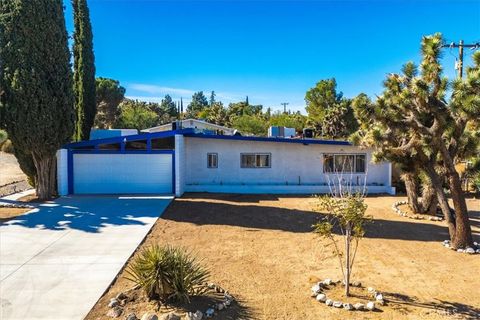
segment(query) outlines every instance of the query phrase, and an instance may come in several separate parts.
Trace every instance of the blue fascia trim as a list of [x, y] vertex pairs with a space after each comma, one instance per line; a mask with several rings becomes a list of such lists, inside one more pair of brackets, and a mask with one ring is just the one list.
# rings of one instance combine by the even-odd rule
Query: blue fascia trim
[[182, 135], [187, 134], [194, 134], [194, 128], [188, 128], [186, 129], [174, 130], [168, 131], [149, 133], [143, 133], [135, 135], [121, 136], [110, 138], [83, 141], [70, 143], [63, 146], [63, 148], [70, 149], [80, 147], [86, 147], [90, 146], [95, 147], [101, 144], [121, 143], [130, 141], [145, 140], [159, 138], [170, 137], [174, 136], [178, 134]]
[[341, 145], [348, 146], [352, 145], [350, 142], [346, 141], [327, 140], [311, 139], [275, 138], [263, 137], [241, 136], [212, 135], [209, 135], [194, 133], [187, 133], [183, 136], [187, 137], [210, 139], [232, 140], [251, 141], [273, 142], [282, 143], [298, 143], [306, 145], [312, 144], [331, 145]]
[[174, 154], [174, 150], [123, 150], [125, 151], [117, 150], [69, 150], [70, 153], [75, 154]]

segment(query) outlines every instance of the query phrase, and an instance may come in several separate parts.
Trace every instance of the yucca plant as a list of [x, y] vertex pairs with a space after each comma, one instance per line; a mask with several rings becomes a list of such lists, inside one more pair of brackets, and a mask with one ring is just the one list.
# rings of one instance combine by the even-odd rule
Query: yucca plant
[[163, 246], [153, 245], [143, 250], [134, 260], [132, 264], [127, 270], [127, 279], [134, 282], [142, 288], [150, 299], [158, 299], [164, 302], [171, 301], [186, 302], [190, 302], [190, 296], [199, 295], [205, 292], [207, 288], [205, 284], [209, 276], [209, 271], [199, 264], [196, 258], [183, 248], [178, 248], [170, 246]]

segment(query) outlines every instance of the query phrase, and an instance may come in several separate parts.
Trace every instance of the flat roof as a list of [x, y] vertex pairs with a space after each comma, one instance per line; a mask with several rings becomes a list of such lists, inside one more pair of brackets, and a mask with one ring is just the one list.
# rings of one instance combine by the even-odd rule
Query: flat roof
[[228, 140], [251, 141], [271, 142], [278, 143], [298, 143], [306, 145], [312, 144], [329, 145], [352, 145], [349, 141], [313, 139], [295, 138], [266, 137], [231, 135], [219, 135], [196, 133], [194, 128], [188, 128], [185, 129], [148, 133], [143, 133], [135, 135], [120, 136], [108, 138], [76, 142], [65, 144], [62, 148], [71, 149], [93, 146], [94, 147], [101, 144], [109, 144], [150, 139], [171, 137], [177, 135], [182, 135], [186, 137], [196, 138]]

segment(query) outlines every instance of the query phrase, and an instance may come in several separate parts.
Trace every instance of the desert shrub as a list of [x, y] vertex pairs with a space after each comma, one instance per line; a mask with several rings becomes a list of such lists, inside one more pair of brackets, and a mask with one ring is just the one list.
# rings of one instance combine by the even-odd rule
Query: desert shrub
[[170, 301], [187, 302], [191, 301], [188, 297], [204, 293], [206, 289], [205, 283], [209, 275], [208, 270], [203, 267], [198, 263], [197, 259], [184, 249], [170, 246], [163, 246], [153, 245], [143, 250], [134, 260], [132, 264], [127, 270], [127, 279], [131, 280], [142, 288], [150, 299], [158, 299], [165, 302]]
[[8, 134], [4, 130], [0, 130], [0, 148], [1, 148], [3, 144], [8, 138]]
[[1, 151], [12, 154], [14, 153], [14, 148], [12, 143], [8, 138], [6, 141], [5, 140], [1, 146]]

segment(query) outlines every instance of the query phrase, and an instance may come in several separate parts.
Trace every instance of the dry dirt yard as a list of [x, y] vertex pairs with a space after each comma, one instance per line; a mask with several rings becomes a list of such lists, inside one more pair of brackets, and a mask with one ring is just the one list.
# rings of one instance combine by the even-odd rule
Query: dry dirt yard
[[[392, 203], [404, 198], [383, 196], [367, 198], [368, 212], [374, 219], [360, 245], [352, 281], [359, 280], [365, 286], [371, 286], [384, 293], [388, 303], [377, 312], [351, 312], [324, 306], [310, 297], [310, 287], [315, 280], [327, 278], [339, 279], [341, 275], [330, 246], [311, 232], [313, 224], [321, 217], [311, 209], [316, 205], [313, 198], [265, 195], [234, 195], [188, 194], [174, 201], [155, 225], [142, 246], [155, 243], [182, 246], [194, 252], [211, 269], [211, 280], [226, 289], [242, 302], [241, 306], [219, 314], [216, 319], [237, 319], [242, 318], [269, 319], [480, 319], [480, 255], [470, 255], [453, 252], [443, 247], [440, 242], [448, 238], [446, 226], [441, 222], [411, 220], [397, 215], [391, 210]], [[132, 283], [124, 279], [123, 270], [111, 287], [92, 310], [86, 319], [106, 319], [108, 301], [118, 293], [132, 287]], [[468, 199], [468, 205], [470, 210], [475, 241], [480, 241], [480, 200]], [[143, 299], [128, 304], [121, 318], [134, 311], [140, 318], [144, 312], [154, 310], [154, 306]]]

